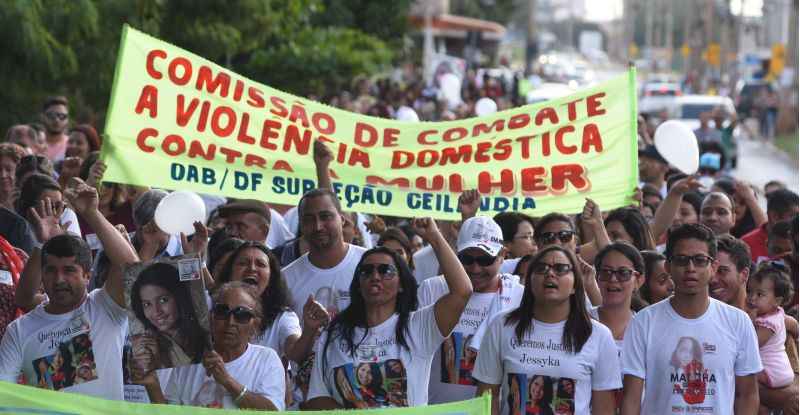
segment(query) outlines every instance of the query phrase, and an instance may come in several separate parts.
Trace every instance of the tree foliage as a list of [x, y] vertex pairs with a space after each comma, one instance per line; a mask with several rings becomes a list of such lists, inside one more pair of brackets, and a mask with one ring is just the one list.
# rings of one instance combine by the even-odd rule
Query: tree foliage
[[405, 20], [410, 1], [376, 2], [352, 0], [10, 0], [0, 10], [0, 72], [6, 85], [1, 91], [0, 127], [5, 128], [15, 123], [34, 121], [44, 98], [49, 95], [66, 95], [70, 100], [74, 120], [93, 122], [100, 128], [109, 97], [122, 25], [127, 23], [138, 29], [188, 50], [253, 79], [279, 89], [296, 94], [322, 94], [336, 90], [358, 75], [375, 73], [392, 61], [392, 45], [405, 35]]

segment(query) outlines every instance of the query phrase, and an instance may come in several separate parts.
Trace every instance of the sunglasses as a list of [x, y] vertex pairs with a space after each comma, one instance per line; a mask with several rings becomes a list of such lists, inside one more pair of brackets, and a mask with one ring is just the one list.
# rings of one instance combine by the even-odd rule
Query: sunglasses
[[367, 279], [373, 275], [376, 271], [382, 279], [387, 280], [391, 279], [398, 274], [398, 269], [392, 264], [362, 264], [357, 268], [356, 274], [359, 279], [363, 280]]
[[232, 314], [235, 322], [239, 324], [248, 324], [256, 315], [253, 310], [243, 306], [239, 306], [232, 309], [226, 304], [216, 304], [212, 309], [212, 313], [215, 319], [220, 320], [227, 321]]
[[704, 267], [709, 265], [713, 260], [713, 258], [707, 255], [701, 254], [692, 256], [680, 255], [675, 255], [670, 258], [670, 262], [675, 265], [683, 267], [688, 265], [690, 261], [697, 267]]
[[54, 112], [47, 112], [45, 115], [50, 119], [58, 119], [59, 121], [63, 121], [68, 118], [68, 114], [64, 113]]
[[631, 279], [635, 274], [636, 276], [636, 271], [628, 268], [620, 268], [616, 269], [610, 268], [601, 268], [597, 275], [597, 281], [611, 281], [613, 276], [616, 275], [617, 281], [621, 282], [625, 282]]
[[552, 264], [542, 263], [537, 263], [532, 265], [532, 272], [537, 275], [546, 275], [552, 270], [556, 276], [563, 276], [567, 274], [572, 271], [573, 267], [569, 264], [559, 263]]
[[461, 263], [464, 267], [470, 266], [475, 263], [482, 267], [487, 267], [492, 265], [496, 261], [496, 257], [486, 255], [480, 256], [472, 256], [464, 254], [458, 254], [458, 258]]
[[541, 234], [537, 239], [545, 244], [549, 244], [554, 243], [557, 239], [563, 243], [568, 243], [573, 239], [574, 231], [570, 231], [564, 230], [565, 231], [553, 232], [548, 232]]

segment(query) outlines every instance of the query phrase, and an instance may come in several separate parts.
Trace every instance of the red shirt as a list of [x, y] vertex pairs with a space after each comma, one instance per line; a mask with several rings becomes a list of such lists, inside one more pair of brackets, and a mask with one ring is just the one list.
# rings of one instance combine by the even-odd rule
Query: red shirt
[[768, 232], [766, 228], [767, 224], [766, 223], [740, 238], [750, 247], [752, 261], [757, 261], [759, 257], [768, 257]]

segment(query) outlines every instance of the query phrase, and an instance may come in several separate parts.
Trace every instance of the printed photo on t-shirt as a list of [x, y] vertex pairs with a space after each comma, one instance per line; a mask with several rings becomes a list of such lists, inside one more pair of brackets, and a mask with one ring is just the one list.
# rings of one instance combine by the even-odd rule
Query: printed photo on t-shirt
[[131, 265], [126, 269], [124, 279], [126, 304], [128, 311], [129, 330], [126, 337], [131, 346], [128, 350], [126, 366], [132, 379], [138, 379], [155, 370], [200, 363], [204, 352], [210, 346], [209, 325], [209, 315], [204, 286], [201, 278], [181, 278], [179, 265], [198, 260], [197, 255], [185, 255], [169, 258], [159, 258], [155, 260]]
[[[670, 359], [671, 370], [669, 376], [673, 394], [672, 404], [681, 403], [691, 405], [696, 405], [706, 403], [706, 398], [715, 394], [716, 386], [716, 376], [704, 367], [703, 356], [705, 350], [713, 352], [717, 348], [713, 345], [700, 343], [697, 339], [687, 336], [679, 338]], [[677, 395], [681, 399], [674, 399]], [[712, 412], [714, 408], [708, 407]]]
[[353, 408], [360, 409], [386, 407], [403, 407], [408, 406], [407, 389], [407, 376], [405, 368], [401, 360], [397, 359], [390, 359], [382, 362], [365, 362], [354, 364], [350, 363], [334, 368], [333, 372], [336, 388], [340, 395], [346, 408]]
[[441, 382], [446, 383], [475, 386], [476, 382], [472, 377], [472, 373], [477, 355], [476, 351], [468, 347], [473, 335], [464, 336], [461, 332], [453, 332], [452, 335], [445, 339], [441, 347]]
[[58, 390], [97, 379], [97, 370], [91, 340], [88, 333], [83, 333], [59, 343], [54, 354], [36, 359], [31, 362], [36, 379], [29, 379], [34, 385], [45, 389]]
[[508, 377], [508, 394], [506, 401], [510, 415], [571, 415], [575, 413], [574, 397], [575, 393], [575, 379], [561, 378], [539, 375], [531, 375], [510, 373]]

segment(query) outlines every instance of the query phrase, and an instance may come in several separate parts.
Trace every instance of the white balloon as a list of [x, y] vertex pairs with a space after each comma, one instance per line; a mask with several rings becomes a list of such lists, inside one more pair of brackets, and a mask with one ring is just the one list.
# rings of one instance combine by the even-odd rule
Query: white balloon
[[476, 102], [475, 107], [475, 112], [477, 116], [483, 116], [493, 114], [497, 112], [497, 105], [493, 99], [487, 97], [483, 97]]
[[672, 165], [687, 175], [691, 175], [697, 172], [699, 167], [699, 150], [697, 140], [692, 130], [685, 124], [679, 121], [674, 120], [670, 120], [659, 125], [655, 132], [654, 137], [655, 145], [660, 154]]
[[203, 223], [206, 219], [206, 210], [204, 202], [196, 193], [189, 191], [182, 190], [171, 193], [163, 198], [156, 207], [154, 218], [157, 226], [166, 233], [173, 235], [183, 233], [188, 236], [195, 232], [193, 223], [197, 221]]
[[451, 73], [448, 73], [441, 76], [439, 80], [441, 93], [448, 102], [450, 109], [458, 105], [462, 102], [460, 93], [461, 85], [460, 79], [455, 75]]
[[395, 118], [400, 121], [419, 122], [419, 118], [417, 113], [411, 108], [407, 106], [402, 106], [396, 111]]

